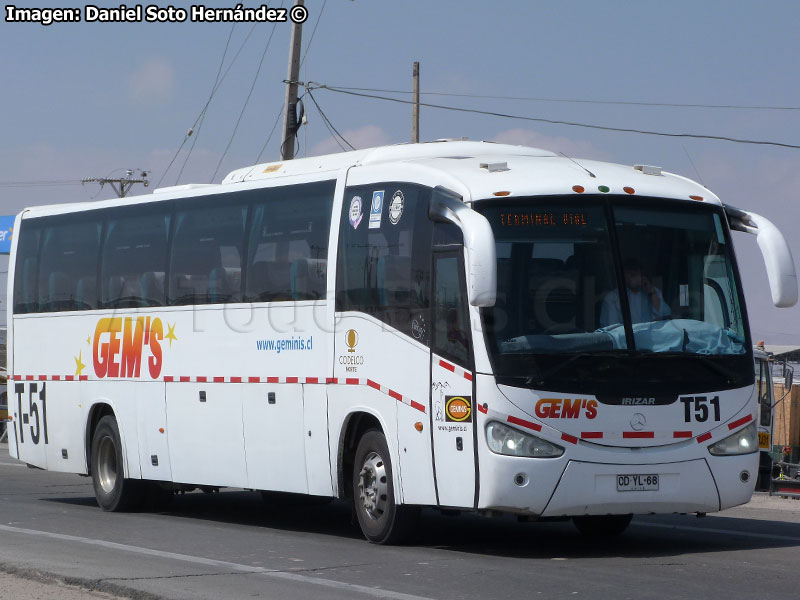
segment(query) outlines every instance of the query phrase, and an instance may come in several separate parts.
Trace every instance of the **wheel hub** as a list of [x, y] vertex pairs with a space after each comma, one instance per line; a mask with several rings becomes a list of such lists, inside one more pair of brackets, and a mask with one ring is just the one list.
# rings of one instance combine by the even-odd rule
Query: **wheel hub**
[[104, 437], [101, 441], [98, 450], [98, 457], [97, 472], [100, 485], [105, 493], [109, 493], [113, 490], [116, 484], [117, 476], [117, 465], [116, 448], [113, 440], [109, 437]]
[[360, 500], [364, 510], [371, 520], [377, 520], [384, 514], [388, 501], [388, 479], [385, 464], [380, 455], [375, 452], [370, 452], [364, 459], [359, 475], [359, 481], [358, 485]]

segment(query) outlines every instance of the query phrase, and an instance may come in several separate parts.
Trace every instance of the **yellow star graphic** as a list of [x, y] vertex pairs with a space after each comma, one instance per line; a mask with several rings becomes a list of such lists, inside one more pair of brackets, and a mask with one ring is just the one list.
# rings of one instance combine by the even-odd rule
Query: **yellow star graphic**
[[91, 336], [88, 336], [87, 339], [87, 345], [91, 345]]
[[80, 376], [82, 375], [82, 371], [86, 366], [82, 361], [82, 350], [77, 357], [74, 357], [76, 364], [76, 376]]
[[164, 339], [170, 339], [170, 349], [172, 345], [172, 341], [177, 341], [178, 338], [175, 335], [175, 330], [176, 324], [171, 325], [167, 323], [168, 327], [168, 332]]

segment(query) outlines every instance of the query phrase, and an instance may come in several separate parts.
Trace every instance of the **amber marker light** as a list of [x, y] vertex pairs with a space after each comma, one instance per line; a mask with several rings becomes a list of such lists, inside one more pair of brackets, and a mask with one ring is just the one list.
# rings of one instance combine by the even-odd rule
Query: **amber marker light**
[[159, 432], [163, 434], [165, 431], [165, 429], [163, 428], [159, 428]]
[[695, 195], [689, 195], [690, 199], [697, 201], [702, 201], [705, 199], [701, 196]]
[[510, 195], [510, 191], [498, 191], [493, 194], [494, 196], [501, 197], [509, 196]]
[[573, 191], [579, 194], [583, 193], [585, 190], [583, 186], [578, 185], [574, 185], [572, 188]]
[[422, 432], [423, 430], [423, 426], [422, 422], [416, 422], [414, 426], [415, 428], [418, 432]]
[[623, 187], [623, 192], [624, 191], [628, 194], [635, 194], [635, 192], [634, 188], [627, 186], [625, 187]]

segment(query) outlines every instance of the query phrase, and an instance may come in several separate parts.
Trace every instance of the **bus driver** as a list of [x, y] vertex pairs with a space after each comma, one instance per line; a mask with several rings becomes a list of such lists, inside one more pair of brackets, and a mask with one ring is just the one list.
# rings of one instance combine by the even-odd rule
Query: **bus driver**
[[[641, 265], [634, 259], [627, 259], [623, 266], [625, 282], [632, 323], [650, 322], [664, 319], [670, 316], [671, 312], [660, 290], [652, 284], [648, 277], [643, 274]], [[600, 323], [602, 327], [623, 323], [622, 312], [618, 290], [612, 290], [606, 295], [601, 308]]]

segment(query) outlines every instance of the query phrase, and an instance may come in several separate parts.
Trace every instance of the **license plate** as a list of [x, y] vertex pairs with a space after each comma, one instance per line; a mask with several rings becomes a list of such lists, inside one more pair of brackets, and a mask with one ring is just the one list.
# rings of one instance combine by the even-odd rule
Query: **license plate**
[[765, 432], [758, 432], [759, 448], [766, 449], [770, 449], [770, 434]]
[[621, 492], [628, 491], [657, 491], [659, 488], [659, 474], [638, 474], [636, 475], [617, 475], [617, 491]]

